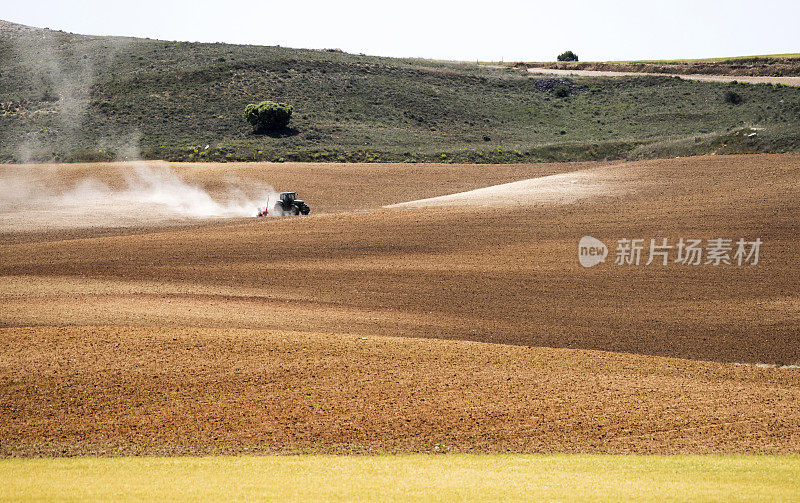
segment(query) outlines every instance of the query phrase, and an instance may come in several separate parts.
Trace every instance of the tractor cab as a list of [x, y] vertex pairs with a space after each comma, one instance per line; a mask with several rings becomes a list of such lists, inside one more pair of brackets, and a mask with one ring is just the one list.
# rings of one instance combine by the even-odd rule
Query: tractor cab
[[297, 198], [296, 193], [297, 192], [289, 191], [279, 193], [279, 198], [269, 212], [269, 208], [259, 211], [258, 216], [263, 216], [272, 215], [276, 216], [297, 215], [308, 215], [310, 212], [310, 208], [304, 201]]
[[286, 208], [290, 207], [294, 202], [296, 198], [296, 192], [282, 192], [279, 197], [285, 209]]

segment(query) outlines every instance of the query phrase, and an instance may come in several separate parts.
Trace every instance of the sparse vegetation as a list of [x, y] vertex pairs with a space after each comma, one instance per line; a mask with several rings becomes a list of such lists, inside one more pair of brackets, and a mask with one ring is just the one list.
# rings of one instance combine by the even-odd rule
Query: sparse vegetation
[[[0, 162], [118, 159], [138, 144], [142, 157], [178, 161], [251, 161], [255, 160], [377, 162], [525, 162], [622, 158], [645, 145], [729, 131], [749, 124], [766, 127], [757, 144], [768, 151], [800, 150], [800, 89], [767, 85], [738, 85], [735, 89], [743, 101], [735, 107], [721, 99], [728, 85], [685, 81], [672, 77], [602, 78], [555, 78], [465, 64], [351, 55], [346, 53], [280, 48], [81, 36], [42, 30], [5, 32], [0, 48]], [[253, 135], [251, 126], [241, 118], [245, 105], [263, 100], [266, 89], [272, 101], [290, 103], [296, 110], [287, 129], [275, 134]], [[94, 68], [76, 90], [86, 101], [70, 101], [72, 94], [56, 93], [54, 83], [69, 83], [64, 76], [80, 77], [84, 53]], [[46, 52], [57, 55], [63, 76], [37, 64]], [[569, 100], [558, 99], [555, 89], [561, 85], [569, 88]], [[777, 130], [796, 138], [767, 141]], [[24, 48], [29, 57], [19, 58]]]

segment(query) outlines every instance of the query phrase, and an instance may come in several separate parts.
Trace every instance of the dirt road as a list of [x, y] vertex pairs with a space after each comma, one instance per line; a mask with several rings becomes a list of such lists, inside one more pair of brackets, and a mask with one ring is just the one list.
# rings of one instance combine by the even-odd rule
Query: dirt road
[[688, 80], [719, 82], [729, 82], [734, 81], [753, 84], [762, 83], [781, 84], [789, 86], [800, 86], [800, 77], [743, 76], [715, 75], [693, 74], [672, 74], [637, 72], [605, 71], [599, 70], [577, 70], [537, 68], [528, 68], [528, 73], [538, 74], [561, 75], [596, 76], [610, 77], [629, 76], [646, 76], [644, 75], [675, 77]]

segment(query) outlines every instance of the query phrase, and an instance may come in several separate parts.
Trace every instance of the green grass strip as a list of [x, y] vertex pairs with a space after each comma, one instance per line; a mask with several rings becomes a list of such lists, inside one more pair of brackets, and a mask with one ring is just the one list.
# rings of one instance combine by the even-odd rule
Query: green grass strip
[[724, 455], [696, 456], [568, 455], [428, 455], [324, 456], [298, 456], [62, 458], [56, 459], [8, 459], [0, 461], [0, 501], [246, 501], [250, 500], [301, 501], [315, 500], [334, 501], [491, 501], [524, 500], [569, 501], [794, 501], [800, 494], [800, 456]]

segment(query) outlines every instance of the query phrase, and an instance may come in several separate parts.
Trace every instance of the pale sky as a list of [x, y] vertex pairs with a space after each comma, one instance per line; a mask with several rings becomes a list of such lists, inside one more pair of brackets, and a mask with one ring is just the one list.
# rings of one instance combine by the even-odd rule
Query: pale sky
[[550, 61], [566, 49], [574, 50], [582, 60], [674, 59], [800, 52], [800, 0], [731, 0], [715, 1], [693, 0], [632, 0], [610, 1], [556, 0], [544, 1], [485, 0], [481, 2], [418, 0], [384, 2], [352, 0], [311, 1], [301, 0], [267, 1], [141, 0], [120, 2], [113, 0], [0, 0], [0, 19], [35, 26], [86, 34], [138, 36], [170, 40], [239, 43], [304, 48], [340, 48], [348, 52], [387, 56], [459, 60]]

